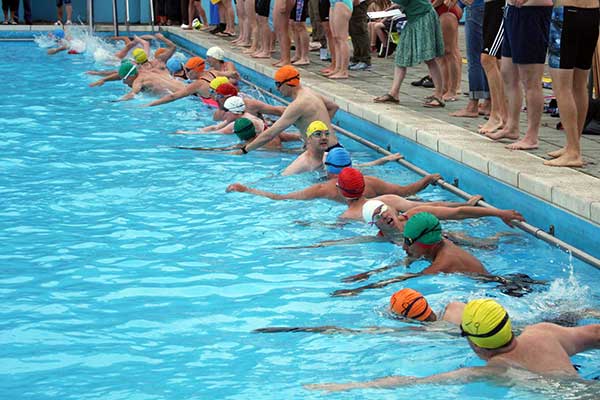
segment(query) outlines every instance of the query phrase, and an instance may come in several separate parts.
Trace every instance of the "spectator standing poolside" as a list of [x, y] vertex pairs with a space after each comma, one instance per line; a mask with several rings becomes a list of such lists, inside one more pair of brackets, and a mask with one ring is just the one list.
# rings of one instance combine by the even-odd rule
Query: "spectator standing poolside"
[[348, 79], [349, 50], [348, 40], [349, 30], [349, 22], [352, 14], [353, 8], [352, 0], [330, 0], [330, 12], [329, 10], [330, 26], [333, 37], [335, 52], [335, 68], [324, 74], [331, 79]]
[[[518, 140], [506, 146], [510, 150], [523, 150], [536, 149], [538, 145], [538, 138], [543, 108], [543, 95], [541, 83], [549, 40], [550, 19], [552, 12], [552, 0], [508, 0], [505, 12], [504, 27], [505, 33], [502, 51], [501, 71], [504, 83], [505, 94], [508, 99], [508, 108], [507, 121], [503, 129], [487, 136], [495, 140], [504, 138]], [[526, 96], [528, 126], [524, 137], [520, 141], [519, 117], [521, 112], [522, 98], [520, 84], [525, 88]]]
[[18, 8], [18, 0], [2, 0], [2, 8], [4, 15], [4, 19], [3, 24], [5, 25], [10, 24], [15, 25], [19, 23], [15, 15]]
[[349, 35], [350, 33], [353, 49], [353, 54], [350, 60], [349, 70], [356, 71], [365, 70], [369, 70], [371, 66], [371, 61], [367, 10], [369, 1], [367, 0], [359, 0], [358, 4], [354, 6], [349, 23]]
[[374, 103], [392, 103], [399, 104], [399, 94], [402, 83], [406, 75], [406, 68], [425, 62], [426, 63], [435, 86], [434, 94], [424, 103], [424, 107], [444, 107], [445, 104], [442, 99], [443, 82], [441, 72], [436, 58], [443, 56], [444, 50], [442, 34], [438, 17], [429, 0], [394, 0], [406, 14], [407, 22], [401, 34], [396, 51], [394, 79], [389, 93], [375, 98]]
[[584, 164], [581, 156], [580, 139], [585, 123], [588, 106], [587, 81], [595, 48], [598, 40], [600, 16], [598, 0], [559, 0], [553, 11], [550, 33], [550, 48], [549, 63], [553, 84], [553, 90], [555, 94], [560, 112], [561, 121], [565, 129], [567, 142], [565, 147], [557, 151], [548, 154], [555, 159], [543, 163], [552, 166], [580, 167]]
[[63, 4], [65, 9], [66, 7], [66, 12], [67, 16], [66, 25], [68, 25], [72, 24], [72, 9], [71, 0], [56, 0], [58, 20], [55, 24], [56, 25], [62, 24], [63, 16]]
[[490, 93], [486, 77], [481, 64], [481, 52], [483, 48], [483, 31], [484, 5], [483, 0], [462, 0], [462, 2], [468, 6], [465, 9], [466, 16], [465, 31], [465, 39], [467, 51], [469, 91], [469, 102], [465, 108], [449, 115], [456, 117], [464, 117], [475, 118], [479, 116], [479, 101], [483, 100], [489, 104]]
[[460, 93], [460, 84], [462, 76], [462, 59], [458, 43], [458, 26], [463, 14], [461, 8], [456, 5], [454, 1], [446, 0], [430, 0], [439, 18], [444, 44], [445, 55], [439, 59], [439, 63], [442, 73], [442, 79], [444, 84], [443, 102], [456, 101]]

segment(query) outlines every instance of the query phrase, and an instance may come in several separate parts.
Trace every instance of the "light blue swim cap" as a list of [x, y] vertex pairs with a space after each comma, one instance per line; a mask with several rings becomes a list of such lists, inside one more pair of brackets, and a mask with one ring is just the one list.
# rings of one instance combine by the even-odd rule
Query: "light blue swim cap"
[[176, 57], [172, 57], [167, 61], [166, 66], [167, 68], [172, 75], [182, 70], [183, 66], [182, 60], [180, 58]]
[[59, 39], [63, 39], [65, 36], [65, 34], [63, 30], [61, 29], [55, 29], [52, 33], [55, 38]]
[[349, 153], [345, 148], [341, 147], [335, 147], [328, 152], [325, 162], [325, 166], [328, 173], [333, 174], [339, 174], [343, 168], [352, 166], [351, 157]]

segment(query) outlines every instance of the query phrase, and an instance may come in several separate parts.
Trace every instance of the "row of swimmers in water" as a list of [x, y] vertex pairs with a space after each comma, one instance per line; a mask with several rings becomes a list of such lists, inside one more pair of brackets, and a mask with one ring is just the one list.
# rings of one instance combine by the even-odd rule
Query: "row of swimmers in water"
[[[297, 191], [285, 194], [277, 194], [234, 183], [227, 188], [227, 192], [243, 192], [279, 200], [289, 199], [304, 200], [322, 198], [345, 203], [347, 208], [340, 217], [346, 220], [362, 220], [379, 228], [377, 235], [346, 240], [321, 242], [309, 247], [317, 247], [373, 241], [387, 241], [402, 246], [407, 255], [404, 266], [417, 259], [430, 260], [430, 265], [418, 273], [410, 273], [351, 289], [333, 291], [333, 296], [354, 296], [365, 290], [380, 288], [427, 274], [460, 273], [481, 281], [497, 283], [503, 292], [515, 296], [527, 294], [531, 286], [546, 283], [521, 274], [505, 277], [491, 274], [475, 256], [461, 246], [493, 248], [502, 233], [486, 239], [472, 238], [460, 232], [443, 232], [440, 221], [497, 216], [511, 228], [515, 221], [524, 221], [523, 215], [515, 211], [476, 207], [481, 196], [473, 196], [467, 203], [414, 201], [405, 198], [416, 194], [441, 178], [439, 174], [431, 174], [409, 185], [402, 186], [371, 176], [366, 176], [357, 168], [397, 160], [402, 157], [396, 154], [362, 165], [353, 165], [349, 152], [339, 143], [331, 122], [339, 107], [331, 100], [302, 85], [299, 71], [291, 66], [284, 66], [275, 72], [275, 86], [282, 95], [293, 99], [287, 107], [273, 106], [241, 94], [236, 84], [239, 77], [233, 65], [225, 61], [223, 49], [213, 47], [207, 51], [207, 61], [195, 56], [184, 62], [173, 58], [175, 45], [159, 33], [152, 38], [167, 44], [166, 50], [154, 52], [154, 60], [148, 60], [149, 51], [144, 38], [134, 38], [118, 53], [124, 58], [117, 71], [91, 72], [105, 75], [94, 87], [110, 81], [121, 80], [133, 89], [120, 100], [130, 100], [141, 90], [163, 96], [147, 105], [155, 106], [196, 94], [217, 108], [213, 116], [218, 123], [195, 131], [177, 131], [181, 134], [198, 134], [205, 133], [236, 134], [241, 142], [237, 145], [218, 148], [188, 147], [184, 149], [202, 151], [231, 150], [231, 154], [245, 155], [258, 148], [282, 150], [281, 142], [302, 140], [302, 152], [282, 173], [286, 175], [323, 169], [326, 173], [326, 180]], [[508, 312], [496, 300], [478, 299], [466, 303], [451, 302], [439, 318], [431, 309], [423, 295], [407, 287], [395, 293], [390, 300], [391, 311], [404, 318], [427, 322], [442, 320], [457, 326], [476, 354], [488, 363], [483, 367], [469, 367], [424, 378], [393, 376], [366, 382], [340, 383], [306, 385], [311, 389], [333, 391], [372, 387], [387, 387], [440, 382], [466, 382], [500, 376], [510, 368], [526, 370], [542, 375], [571, 379], [578, 376], [570, 361], [570, 356], [589, 349], [600, 347], [600, 324], [566, 327], [555, 323], [545, 322], [524, 327], [519, 334], [513, 329]], [[331, 333], [337, 332], [356, 333], [356, 330], [333, 327], [293, 328], [270, 327], [257, 330], [261, 332], [288, 332], [301, 331]], [[399, 265], [394, 264], [345, 278], [343, 282], [358, 282]], [[292, 125], [298, 129], [298, 133], [286, 132]], [[178, 83], [173, 86], [163, 83], [169, 79]], [[364, 332], [378, 333], [382, 331], [366, 328]], [[266, 115], [277, 118], [272, 125]], [[206, 61], [212, 67], [205, 72]]]

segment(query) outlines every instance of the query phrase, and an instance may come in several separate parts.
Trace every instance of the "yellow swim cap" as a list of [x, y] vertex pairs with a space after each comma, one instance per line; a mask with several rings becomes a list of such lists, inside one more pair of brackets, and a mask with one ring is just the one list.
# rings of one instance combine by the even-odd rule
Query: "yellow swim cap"
[[219, 77], [216, 77], [210, 81], [209, 85], [211, 89], [216, 90], [220, 85], [225, 83], [229, 83], [229, 79], [227, 77], [221, 76], [217, 76]]
[[500, 304], [493, 300], [489, 299], [479, 299], [471, 301], [465, 306], [460, 327], [462, 336], [466, 336], [472, 343], [479, 347], [487, 349], [497, 349], [504, 346], [510, 342], [513, 336], [510, 319], [506, 310]]
[[317, 120], [311, 123], [308, 127], [306, 131], [306, 134], [307, 138], [311, 138], [310, 137], [314, 132], [321, 131], [329, 131], [329, 128], [324, 122]]
[[140, 65], [144, 63], [148, 60], [146, 52], [142, 49], [141, 48], [137, 48], [133, 50], [132, 55], [136, 63]]

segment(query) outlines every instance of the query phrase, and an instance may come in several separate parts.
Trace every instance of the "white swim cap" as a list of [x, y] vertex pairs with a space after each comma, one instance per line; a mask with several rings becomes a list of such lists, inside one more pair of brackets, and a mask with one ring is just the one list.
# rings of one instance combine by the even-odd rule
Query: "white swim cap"
[[228, 111], [235, 114], [243, 114], [245, 111], [245, 105], [244, 101], [241, 97], [237, 96], [234, 96], [227, 98], [224, 103], [224, 108]]
[[376, 209], [380, 207], [381, 206], [385, 205], [382, 201], [376, 200], [368, 200], [363, 206], [362, 208], [362, 212], [363, 220], [368, 223], [371, 223], [373, 219], [373, 215]]
[[217, 60], [222, 61], [223, 61], [225, 56], [224, 52], [220, 47], [216, 46], [209, 48], [206, 55], [207, 57], [211, 57]]

